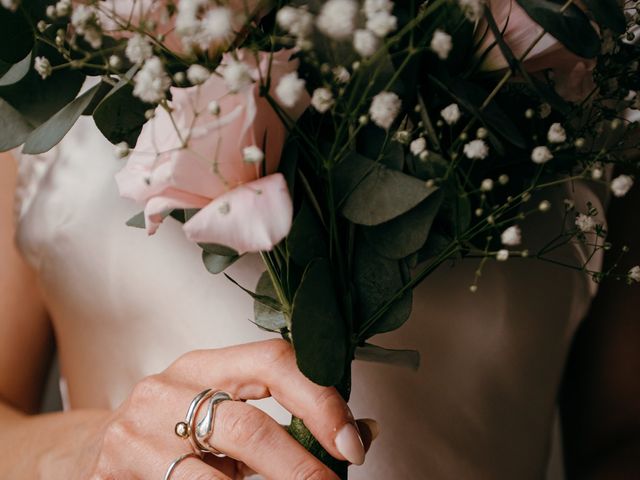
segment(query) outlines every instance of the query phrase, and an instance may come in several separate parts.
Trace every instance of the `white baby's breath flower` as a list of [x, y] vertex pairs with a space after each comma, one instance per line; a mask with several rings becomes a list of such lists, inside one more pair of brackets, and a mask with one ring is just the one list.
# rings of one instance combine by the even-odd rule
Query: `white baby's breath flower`
[[461, 116], [461, 112], [459, 106], [454, 103], [445, 108], [440, 112], [442, 117], [448, 125], [452, 125], [456, 124], [459, 120]]
[[73, 10], [71, 18], [71, 23], [78, 34], [84, 37], [85, 40], [95, 49], [99, 48], [102, 44], [102, 33], [99, 19], [96, 8], [82, 4], [78, 4]]
[[232, 17], [232, 13], [230, 9], [225, 7], [218, 7], [211, 9], [205, 14], [200, 23], [201, 31], [199, 40], [202, 47], [205, 48], [213, 43], [217, 41], [229, 41], [233, 35]]
[[11, 11], [14, 12], [16, 11], [19, 5], [19, 1], [17, 0], [0, 0], [0, 5], [6, 9]]
[[634, 266], [629, 270], [627, 275], [629, 279], [630, 280], [636, 282], [640, 282], [640, 266]]
[[313, 29], [313, 15], [304, 8], [297, 8], [289, 6], [285, 6], [277, 12], [276, 20], [279, 26], [284, 30], [297, 37], [305, 38], [310, 35]]
[[37, 56], [34, 60], [34, 69], [40, 76], [43, 80], [50, 76], [52, 72], [52, 67], [49, 60], [45, 57], [41, 56]]
[[243, 148], [243, 160], [248, 163], [261, 163], [264, 159], [264, 152], [258, 147], [254, 145]]
[[595, 229], [596, 225], [594, 219], [590, 216], [584, 214], [580, 214], [576, 217], [575, 224], [582, 232], [586, 233], [591, 232]]
[[591, 178], [594, 180], [600, 180], [603, 178], [604, 174], [604, 169], [603, 169], [601, 164], [597, 164], [592, 167], [591, 172]]
[[71, 1], [69, 0], [60, 0], [55, 4], [55, 8], [57, 17], [64, 17], [68, 16], [71, 12], [72, 8]]
[[553, 155], [547, 146], [538, 146], [532, 151], [531, 158], [532, 161], [537, 164], [542, 164], [546, 163], [552, 159], [553, 159]]
[[224, 81], [231, 93], [237, 93], [254, 82], [249, 67], [244, 63], [236, 61], [232, 61], [224, 67], [222, 74]]
[[207, 107], [207, 111], [212, 115], [216, 116], [220, 114], [221, 108], [219, 104], [216, 100], [213, 100], [208, 103]]
[[503, 245], [508, 246], [519, 246], [522, 240], [522, 236], [520, 227], [516, 226], [511, 226], [502, 232], [501, 237], [501, 241]]
[[109, 67], [115, 70], [118, 70], [122, 68], [123, 64], [122, 58], [118, 55], [111, 55], [108, 60], [108, 63]]
[[453, 47], [452, 38], [451, 36], [442, 30], [436, 29], [433, 35], [430, 46], [431, 50], [442, 60], [447, 59]]
[[195, 64], [189, 66], [186, 74], [189, 81], [192, 85], [199, 85], [205, 82], [209, 79], [211, 74], [207, 68], [201, 65]]
[[140, 34], [136, 34], [128, 39], [125, 51], [125, 55], [132, 63], [140, 65], [142, 64], [153, 55], [153, 51], [152, 46], [147, 37]]
[[539, 211], [542, 212], [547, 212], [549, 211], [551, 207], [551, 203], [547, 200], [542, 200], [544, 201], [541, 201], [538, 207]]
[[145, 62], [143, 66], [134, 78], [134, 87], [133, 94], [144, 102], [151, 103], [158, 103], [166, 97], [166, 92], [171, 85], [171, 79], [165, 70], [161, 60], [157, 57], [152, 57]]
[[343, 66], [337, 66], [332, 69], [333, 76], [336, 82], [340, 84], [345, 84], [350, 81], [351, 75], [347, 69]]
[[130, 152], [130, 148], [128, 144], [124, 141], [119, 143], [114, 146], [114, 151], [117, 157], [120, 158], [124, 158], [128, 156]]
[[371, 119], [376, 125], [384, 129], [389, 129], [400, 112], [402, 103], [398, 95], [392, 92], [383, 91], [375, 96], [372, 101], [369, 111]]
[[501, 261], [503, 262], [508, 260], [509, 256], [509, 251], [506, 249], [500, 249], [496, 254], [496, 259], [497, 261]]
[[389, 13], [384, 11], [381, 11], [368, 17], [366, 24], [366, 28], [371, 31], [380, 38], [386, 37], [388, 34], [397, 29], [397, 18]]
[[492, 190], [493, 190], [494, 185], [494, 181], [489, 178], [485, 178], [481, 183], [480, 190], [484, 192], [488, 192]]
[[464, 12], [466, 16], [470, 21], [475, 22], [479, 20], [483, 14], [485, 4], [484, 0], [457, 0], [460, 7]]
[[295, 23], [298, 19], [298, 8], [292, 7], [287, 5], [278, 10], [276, 17], [276, 21], [278, 25], [284, 30], [289, 32]]
[[481, 160], [486, 158], [489, 154], [489, 147], [484, 141], [480, 139], [476, 139], [466, 144], [463, 149], [464, 154], [470, 159], [475, 160]]
[[353, 41], [353, 45], [355, 50], [361, 57], [366, 58], [373, 56], [377, 50], [379, 43], [379, 39], [371, 31], [363, 29], [355, 30]]
[[334, 104], [334, 98], [332, 92], [328, 89], [323, 87], [315, 90], [313, 93], [311, 100], [311, 104], [319, 113], [324, 113], [330, 109]]
[[422, 137], [419, 137], [411, 142], [410, 146], [410, 150], [411, 152], [414, 156], [418, 156], [425, 151], [427, 146], [426, 139]]
[[405, 130], [397, 130], [393, 136], [393, 140], [397, 141], [397, 142], [402, 144], [405, 145], [409, 143], [411, 138], [411, 134], [409, 131]]
[[319, 30], [327, 36], [336, 40], [344, 40], [352, 35], [355, 27], [355, 21], [358, 10], [358, 4], [353, 0], [329, 0], [324, 3], [315, 23]]
[[559, 144], [564, 143], [567, 139], [567, 135], [565, 130], [560, 123], [555, 123], [551, 125], [551, 126], [548, 132], [547, 137], [548, 141], [553, 144]]
[[624, 197], [629, 191], [633, 187], [634, 181], [630, 176], [626, 175], [620, 175], [614, 179], [611, 183], [611, 190], [614, 196], [619, 197]]
[[295, 106], [296, 104], [303, 94], [305, 90], [305, 81], [299, 78], [297, 72], [292, 72], [283, 76], [280, 80], [275, 90], [275, 93], [282, 105], [289, 108]]
[[363, 7], [363, 11], [367, 17], [369, 17], [378, 13], [383, 12], [390, 13], [393, 9], [393, 2], [389, 0], [365, 0]]

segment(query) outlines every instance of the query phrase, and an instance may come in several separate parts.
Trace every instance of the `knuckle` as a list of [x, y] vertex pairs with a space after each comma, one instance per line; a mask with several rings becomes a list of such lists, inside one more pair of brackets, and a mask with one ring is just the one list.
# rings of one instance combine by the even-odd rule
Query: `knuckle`
[[234, 409], [227, 409], [224, 414], [218, 419], [220, 432], [227, 440], [235, 445], [256, 445], [266, 441], [270, 434], [270, 428], [271, 424], [267, 416], [255, 408], [250, 406], [236, 404]]
[[315, 462], [305, 460], [294, 467], [290, 480], [332, 480], [334, 477], [328, 472], [327, 468]]
[[101, 455], [105, 456], [110, 454], [114, 451], [123, 446], [130, 445], [136, 436], [134, 428], [130, 422], [123, 420], [117, 420], [110, 423], [105, 429], [103, 437], [103, 442]]
[[200, 350], [195, 350], [183, 354], [175, 360], [168, 370], [176, 370], [180, 371], [193, 365], [201, 355], [202, 351]]
[[293, 347], [287, 341], [280, 339], [273, 339], [264, 342], [266, 347], [264, 351], [262, 360], [264, 365], [269, 366], [278, 365], [290, 362], [294, 357]]
[[147, 405], [150, 400], [154, 400], [166, 390], [167, 386], [167, 382], [162, 374], [157, 374], [145, 378], [134, 386], [130, 397], [133, 403], [136, 404], [141, 403]]
[[326, 411], [332, 409], [339, 401], [339, 396], [335, 388], [329, 387], [320, 389], [314, 400], [315, 405], [315, 409], [319, 411]]

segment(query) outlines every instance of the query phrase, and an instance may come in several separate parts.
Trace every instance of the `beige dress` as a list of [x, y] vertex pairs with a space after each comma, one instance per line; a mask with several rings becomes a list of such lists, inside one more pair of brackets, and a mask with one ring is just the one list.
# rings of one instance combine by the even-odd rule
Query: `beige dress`
[[[475, 295], [468, 291], [478, 262], [470, 259], [454, 266], [444, 266], [417, 289], [412, 317], [401, 330], [374, 338], [375, 343], [389, 347], [419, 349], [424, 360], [418, 372], [385, 365], [355, 362], [352, 407], [357, 416], [377, 418], [382, 431], [364, 466], [352, 468], [352, 480], [421, 479], [539, 479], [545, 476], [549, 455], [556, 396], [570, 342], [596, 291], [586, 275], [550, 264], [528, 260], [489, 261]], [[169, 221], [150, 239], [144, 231], [125, 226], [125, 222], [141, 208], [119, 197], [113, 177], [122, 165], [89, 118], [84, 117], [60, 145], [46, 155], [20, 158], [21, 184], [18, 190], [18, 243], [25, 257], [38, 272], [41, 288], [55, 328], [67, 408], [115, 407], [127, 397], [133, 385], [145, 376], [161, 371], [180, 355], [194, 349], [222, 347], [271, 337], [252, 324], [252, 303], [249, 297], [223, 277], [208, 274], [201, 263], [199, 248], [186, 241], [177, 222]], [[557, 210], [534, 218], [523, 226], [524, 234], [558, 228], [563, 199], [570, 197], [583, 207], [587, 199], [601, 208], [601, 200], [589, 186], [580, 184], [557, 190], [550, 197]], [[254, 286], [262, 270], [259, 258], [248, 256], [232, 267], [229, 273], [242, 284]], [[566, 259], [577, 263], [585, 254], [581, 246], [573, 246], [564, 250]], [[268, 400], [260, 405], [283, 422], [287, 415]]]

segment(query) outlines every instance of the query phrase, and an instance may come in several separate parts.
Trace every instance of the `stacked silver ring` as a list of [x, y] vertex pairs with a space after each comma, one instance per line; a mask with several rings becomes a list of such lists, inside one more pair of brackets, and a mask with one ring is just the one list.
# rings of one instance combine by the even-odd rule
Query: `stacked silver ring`
[[[221, 458], [227, 455], [217, 450], [208, 444], [208, 441], [213, 434], [215, 415], [218, 404], [224, 401], [233, 400], [231, 396], [226, 392], [207, 389], [197, 395], [192, 401], [189, 407], [184, 421], [178, 422], [175, 427], [175, 432], [177, 436], [183, 439], [188, 439], [195, 453], [201, 457], [209, 453]], [[205, 413], [201, 420], [198, 420], [199, 414], [203, 406], [208, 401]]]

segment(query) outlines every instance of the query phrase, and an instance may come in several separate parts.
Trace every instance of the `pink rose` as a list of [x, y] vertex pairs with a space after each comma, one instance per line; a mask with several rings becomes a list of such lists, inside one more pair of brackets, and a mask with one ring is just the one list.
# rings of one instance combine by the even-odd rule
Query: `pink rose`
[[[237, 93], [231, 93], [221, 76], [214, 74], [203, 85], [184, 89], [172, 88], [171, 115], [159, 106], [154, 118], [146, 123], [126, 165], [116, 176], [121, 195], [143, 204], [147, 230], [152, 235], [171, 209], [202, 209], [183, 226], [188, 238], [196, 242], [221, 244], [232, 248], [240, 253], [269, 250], [289, 233], [292, 217], [292, 204], [284, 177], [276, 172], [286, 135], [286, 127], [266, 99], [260, 96], [259, 70], [265, 79], [269, 69], [270, 55], [264, 52], [259, 53], [258, 64], [253, 52], [236, 51], [236, 58], [247, 65], [253, 82]], [[298, 62], [290, 59], [292, 50], [282, 50], [273, 54], [271, 65], [271, 88], [275, 88], [283, 75], [297, 70]], [[292, 108], [283, 110], [295, 121], [309, 105], [309, 96], [305, 93]], [[257, 147], [265, 153], [263, 162], [246, 162], [242, 151], [247, 147]], [[217, 102], [220, 112], [216, 116], [207, 109], [210, 102]], [[235, 60], [228, 54], [223, 59], [221, 69]]]
[[[538, 43], [529, 54], [524, 63], [526, 70], [534, 74], [551, 70], [558, 94], [570, 101], [579, 101], [585, 98], [595, 87], [592, 73], [596, 63], [596, 59], [586, 59], [578, 56], [569, 51], [553, 36], [546, 34]], [[516, 58], [520, 58], [544, 29], [527, 15], [524, 9], [517, 4], [515, 0], [489, 0], [489, 6], [499, 28], [503, 32], [505, 43], [511, 48]], [[480, 69], [487, 71], [493, 71], [507, 68], [508, 64], [498, 45], [494, 45], [495, 39], [485, 22], [477, 30], [481, 33], [487, 32], [477, 50], [479, 56], [489, 48], [493, 46], [484, 59]]]

